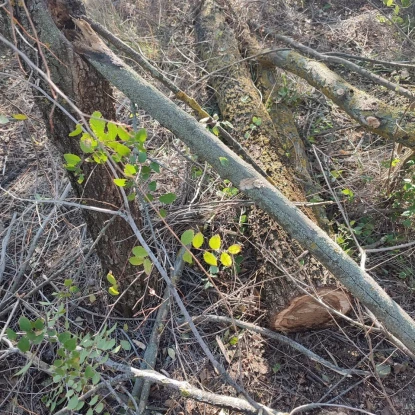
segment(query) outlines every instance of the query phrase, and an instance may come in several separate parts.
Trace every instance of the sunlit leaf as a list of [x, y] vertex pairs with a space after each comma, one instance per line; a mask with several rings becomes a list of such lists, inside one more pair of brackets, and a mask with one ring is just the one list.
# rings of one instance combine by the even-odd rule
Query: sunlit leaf
[[88, 134], [83, 134], [83, 135], [80, 140], [80, 144], [81, 150], [85, 153], [93, 153], [96, 148], [98, 144], [99, 143]]
[[107, 281], [112, 285], [116, 285], [117, 283], [117, 282], [113, 274], [112, 273], [108, 273], [106, 279], [107, 277]]
[[211, 249], [216, 250], [220, 249], [221, 245], [221, 239], [219, 234], [212, 236], [209, 240], [209, 245]]
[[118, 135], [120, 139], [124, 141], [128, 141], [131, 137], [129, 133], [126, 130], [126, 129], [120, 126], [118, 126]]
[[132, 253], [137, 257], [139, 257], [144, 258], [148, 256], [148, 254], [146, 250], [141, 246], [137, 246], [132, 249]]
[[12, 115], [13, 118], [17, 120], [26, 120], [28, 117], [26, 115], [22, 114], [16, 114]]
[[117, 287], [113, 286], [111, 286], [108, 291], [109, 293], [110, 294], [114, 296], [118, 296], [119, 295], [119, 291], [118, 291]]
[[131, 151], [126, 145], [120, 143], [116, 143], [116, 144], [114, 147], [114, 149], [120, 157], [124, 157], [129, 155]]
[[231, 254], [234, 255], [239, 253], [240, 251], [241, 253], [241, 246], [237, 244], [236, 244], [229, 246], [230, 247], [226, 250]]
[[217, 258], [211, 253], [207, 251], [205, 251], [203, 255], [203, 257], [206, 263], [210, 265], [217, 266]]
[[81, 158], [75, 154], [67, 153], [68, 154], [64, 154], [64, 158], [68, 165], [72, 166], [76, 166], [81, 160]]
[[193, 258], [190, 252], [189, 251], [185, 251], [187, 252], [184, 252], [183, 257], [183, 261], [187, 263], [192, 264], [193, 262]]
[[229, 165], [229, 160], [225, 157], [219, 157], [219, 158], [221, 165], [225, 167]]
[[143, 263], [145, 273], [147, 274], [145, 275], [150, 275], [152, 268], [152, 263], [150, 259], [146, 258]]
[[134, 257], [136, 256], [129, 258], [129, 262], [134, 266], [138, 266], [143, 264], [144, 262], [144, 258]]
[[200, 232], [198, 232], [194, 237], [192, 243], [193, 247], [197, 249], [198, 249], [203, 245], [204, 241], [204, 237], [202, 233]]
[[128, 179], [121, 179], [117, 178], [119, 179], [113, 179], [114, 183], [118, 186], [121, 187], [125, 187], [127, 180]]
[[147, 131], [144, 129], [140, 129], [135, 135], [133, 139], [136, 142], [144, 143], [146, 141], [147, 135]]
[[105, 128], [106, 122], [103, 118], [102, 120], [102, 115], [99, 111], [95, 111], [91, 116], [89, 123], [92, 130], [95, 134], [96, 136], [100, 138], [105, 136], [104, 130]]
[[232, 259], [228, 253], [224, 252], [222, 252], [220, 258], [220, 262], [226, 267], [230, 267], [232, 264]]
[[69, 136], [72, 137], [76, 136], [82, 133], [82, 128], [81, 124], [76, 124], [76, 126], [75, 130], [70, 133]]
[[130, 176], [134, 176], [137, 172], [137, 171], [136, 167], [130, 164], [126, 164], [124, 168], [124, 171], [125, 175]]

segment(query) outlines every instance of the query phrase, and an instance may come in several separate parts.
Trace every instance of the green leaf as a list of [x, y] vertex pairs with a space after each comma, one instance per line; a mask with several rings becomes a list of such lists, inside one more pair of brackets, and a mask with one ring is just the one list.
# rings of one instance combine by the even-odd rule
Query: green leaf
[[101, 402], [99, 403], [95, 406], [94, 411], [98, 413], [101, 413], [104, 408], [104, 404]]
[[204, 241], [204, 237], [202, 233], [200, 232], [196, 234], [193, 239], [192, 244], [194, 248], [198, 249], [203, 245]]
[[127, 351], [131, 350], [131, 345], [128, 341], [124, 340], [121, 340], [120, 343], [121, 347], [125, 350]]
[[125, 187], [127, 180], [128, 179], [121, 179], [117, 178], [119, 179], [113, 179], [114, 183], [118, 186], [121, 187]]
[[26, 115], [22, 114], [15, 114], [11, 116], [13, 117], [13, 118], [17, 120], [25, 120], [29, 118]]
[[80, 161], [81, 163], [81, 158], [75, 154], [67, 153], [68, 154], [64, 154], [64, 158], [67, 163], [68, 166], [76, 166]]
[[129, 258], [129, 263], [130, 261], [131, 265], [136, 266], [142, 265], [144, 262], [144, 258], [134, 257], [136, 256]]
[[70, 133], [69, 132], [69, 137], [73, 137], [78, 135], [82, 133], [83, 129], [82, 131], [82, 125], [80, 124], [76, 124], [76, 126], [75, 130]]
[[186, 251], [183, 255], [183, 261], [187, 263], [192, 264], [193, 262], [193, 258], [190, 252], [188, 251]]
[[230, 254], [235, 255], [239, 253], [240, 251], [241, 253], [241, 246], [237, 244], [236, 244], [229, 246], [229, 248], [227, 250]]
[[219, 157], [219, 158], [221, 165], [225, 167], [229, 165], [229, 160], [225, 157]]
[[96, 385], [100, 380], [101, 376], [97, 371], [92, 379], [93, 386], [94, 385]]
[[113, 274], [111, 272], [107, 274], [107, 278], [106, 276], [108, 282], [112, 285], [116, 285], [117, 283], [117, 282]]
[[22, 352], [24, 353], [28, 351], [29, 351], [30, 347], [30, 343], [27, 337], [22, 337], [19, 341], [17, 345], [18, 349]]
[[206, 263], [210, 265], [217, 266], [217, 258], [211, 253], [207, 251], [205, 251], [203, 255], [203, 257]]
[[219, 272], [219, 268], [216, 266], [210, 266], [209, 271], [210, 274], [215, 275]]
[[123, 141], [129, 141], [131, 137], [130, 135], [126, 130], [126, 129], [121, 126], [118, 126], [118, 134], [119, 138]]
[[222, 252], [220, 258], [220, 262], [226, 267], [230, 267], [232, 264], [232, 259], [228, 253], [224, 252]]
[[140, 151], [138, 156], [138, 160], [140, 164], [145, 163], [145, 162], [147, 159], [147, 153], [145, 152]]
[[167, 204], [173, 203], [176, 199], [177, 197], [175, 193], [168, 193], [159, 197], [159, 201], [162, 203]]
[[63, 332], [65, 333], [61, 333], [58, 335], [58, 339], [62, 344], [64, 343], [71, 338], [71, 333], [67, 332]]
[[147, 257], [148, 255], [147, 251], [141, 246], [137, 246], [132, 249], [132, 252], [136, 257], [143, 258]]
[[124, 168], [124, 172], [126, 176], [132, 176], [136, 175], [137, 171], [136, 167], [130, 164], [126, 164]]
[[162, 218], [165, 218], [167, 215], [167, 211], [165, 209], [161, 209], [160, 208], [159, 213]]
[[27, 332], [32, 331], [32, 325], [29, 319], [28, 318], [23, 316], [24, 317], [20, 317], [19, 321], [18, 321], [20, 329], [23, 331]]
[[97, 146], [98, 146], [98, 142], [89, 135], [90, 134], [84, 133], [80, 140], [80, 144], [81, 150], [85, 153], [93, 153]]
[[134, 201], [136, 196], [137, 195], [133, 192], [131, 193], [127, 196], [127, 200], [130, 201]]
[[90, 406], [92, 406], [96, 404], [99, 398], [98, 394], [97, 396], [96, 394], [91, 400], [89, 403]]
[[0, 125], [3, 125], [8, 123], [9, 121], [8, 117], [4, 116], [5, 115], [0, 115]]
[[188, 245], [191, 244], [194, 238], [194, 231], [190, 229], [191, 230], [186, 230], [181, 236], [181, 241], [184, 245]]
[[154, 196], [151, 194], [149, 193], [145, 195], [145, 201], [150, 202], [154, 200]]
[[115, 141], [118, 134], [118, 126], [115, 124], [111, 122], [108, 122], [107, 124], [107, 128], [108, 132], [104, 140], [107, 141]]
[[124, 157], [129, 155], [131, 151], [126, 145], [122, 144], [117, 142], [114, 149], [120, 157]]
[[144, 264], [144, 270], [146, 274], [146, 275], [150, 275], [152, 268], [152, 263], [150, 259], [146, 258], [144, 261], [143, 266]]
[[78, 411], [85, 405], [85, 402], [83, 401], [79, 401], [77, 406], [76, 406], [75, 410]]
[[104, 133], [106, 122], [103, 118], [102, 120], [102, 115], [99, 111], [95, 111], [91, 116], [89, 123], [92, 130], [96, 135], [96, 136], [100, 138], [105, 137], [105, 133]]
[[93, 411], [94, 412], [92, 408], [89, 408], [86, 414], [87, 415], [93, 415]]
[[160, 165], [156, 162], [151, 162], [150, 164], [150, 168], [154, 171], [158, 173], [160, 172]]
[[7, 338], [12, 341], [15, 341], [17, 337], [16, 331], [15, 333], [12, 329], [8, 328], [6, 331]]
[[209, 245], [211, 249], [216, 250], [220, 249], [221, 245], [221, 239], [219, 234], [212, 236], [209, 240]]
[[157, 187], [157, 182], [155, 181], [153, 181], [149, 183], [148, 186], [149, 190], [151, 191], [155, 191]]
[[78, 396], [74, 396], [68, 401], [67, 408], [69, 410], [74, 410], [77, 406], [79, 401], [79, 397]]
[[63, 345], [66, 350], [70, 351], [74, 351], [76, 348], [76, 338], [72, 338], [66, 341]]
[[260, 117], [256, 117], [254, 116], [252, 120], [252, 121], [256, 126], [260, 126], [262, 122], [262, 119]]
[[65, 279], [64, 281], [64, 285], [67, 289], [68, 288], [73, 284], [73, 280], [71, 279]]
[[109, 293], [110, 294], [114, 296], [118, 296], [119, 294], [119, 292], [116, 286], [111, 286], [108, 291]]
[[135, 135], [133, 139], [135, 142], [144, 143], [146, 141], [147, 137], [147, 131], [144, 129], [140, 129]]
[[87, 366], [84, 373], [85, 377], [90, 378], [91, 378], [95, 375], [95, 371], [92, 366]]
[[229, 344], [233, 346], [237, 344], [239, 340], [237, 336], [234, 336], [229, 339]]

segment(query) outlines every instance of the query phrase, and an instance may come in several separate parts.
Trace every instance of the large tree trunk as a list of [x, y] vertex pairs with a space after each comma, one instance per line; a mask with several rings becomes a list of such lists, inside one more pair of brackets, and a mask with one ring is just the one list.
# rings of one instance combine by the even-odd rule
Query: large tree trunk
[[[231, 122], [240, 142], [252, 157], [272, 179], [287, 198], [294, 201], [306, 201], [305, 191], [314, 190], [308, 173], [305, 152], [299, 136], [291, 113], [286, 106], [273, 104], [270, 113], [263, 103], [245, 62], [239, 62], [242, 58], [239, 51], [237, 39], [231, 27], [227, 24], [223, 10], [214, 1], [205, 0], [196, 21], [196, 29], [197, 41], [200, 46], [201, 61], [206, 62], [205, 68], [210, 74], [226, 66], [226, 71], [221, 72], [220, 76], [212, 76], [209, 81], [215, 93], [223, 118]], [[258, 248], [258, 276], [263, 283], [266, 302], [270, 313], [271, 324], [278, 328], [283, 327], [275, 324], [277, 314], [288, 306], [290, 300], [303, 294], [299, 286], [307, 286], [311, 280], [317, 288], [334, 281], [315, 260], [310, 260], [306, 267], [301, 266], [298, 258], [304, 250], [273, 220], [259, 208], [253, 208], [249, 216], [249, 228], [251, 232], [251, 239]], [[321, 320], [306, 321], [298, 317], [291, 319], [293, 327], [284, 326], [284, 330], [311, 328], [327, 322], [328, 313], [323, 311]], [[276, 82], [264, 68], [260, 72], [261, 87], [276, 87], [269, 84]], [[324, 216], [319, 212], [315, 212], [305, 208], [305, 212], [313, 221]], [[261, 118], [261, 124], [251, 132], [250, 126], [254, 117]], [[264, 262], [264, 250], [274, 255]], [[296, 277], [286, 277], [284, 269]], [[281, 268], [276, 267], [276, 261]], [[281, 278], [276, 278], [279, 273]]]
[[[75, 52], [72, 45], [63, 34], [70, 35], [74, 25], [70, 17], [85, 14], [84, 5], [78, 0], [65, 1], [61, 0], [27, 0], [26, 4], [28, 13], [19, 5], [8, 8], [9, 14], [0, 11], [2, 32], [10, 25], [11, 13], [17, 19], [16, 24], [22, 27], [28, 34], [26, 38], [31, 47], [22, 42], [19, 46], [45, 72], [50, 71], [50, 78], [77, 106], [84, 114], [91, 114], [95, 111], [100, 111], [106, 119], [114, 121], [116, 117], [111, 85], [96, 70]], [[130, 238], [133, 234], [128, 224], [117, 216], [108, 227], [97, 245], [97, 252], [105, 272], [112, 271], [122, 288], [126, 288], [138, 272], [129, 263], [128, 259], [132, 248], [135, 244], [135, 238]], [[86, 181], [80, 185], [75, 176], [69, 173], [73, 188], [78, 198], [90, 205], [104, 208], [117, 209], [122, 206], [122, 200], [110, 172], [105, 164], [97, 164], [84, 162], [81, 167]], [[67, 135], [76, 128], [74, 124], [60, 109], [44, 98], [36, 90], [37, 103], [43, 114], [50, 138], [62, 154], [71, 153], [84, 157], [80, 147], [78, 138]], [[88, 210], [83, 210], [89, 233], [93, 239], [97, 238], [112, 216]], [[141, 278], [124, 297], [124, 309], [127, 313], [131, 306], [143, 294], [144, 282]], [[34, 71], [34, 77], [39, 78], [41, 87], [51, 95], [49, 84]], [[56, 98], [74, 117], [78, 117], [60, 97]], [[139, 211], [133, 202], [130, 208], [139, 221]], [[10, 29], [5, 37], [13, 38]], [[37, 50], [42, 44], [42, 52]]]

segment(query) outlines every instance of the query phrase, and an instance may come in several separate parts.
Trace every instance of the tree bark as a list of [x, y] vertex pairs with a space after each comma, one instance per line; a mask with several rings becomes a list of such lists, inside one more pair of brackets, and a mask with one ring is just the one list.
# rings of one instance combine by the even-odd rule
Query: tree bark
[[[84, 5], [79, 0], [29, 0], [25, 2], [29, 14], [19, 5], [8, 8], [9, 15], [0, 11], [2, 19], [1, 25], [3, 34], [10, 25], [11, 14], [16, 20], [16, 25], [23, 30], [32, 47], [28, 47], [23, 41], [19, 47], [46, 72], [50, 70], [50, 78], [77, 106], [84, 114], [90, 114], [95, 111], [100, 111], [107, 120], [116, 120], [112, 89], [108, 81], [94, 68], [75, 52], [73, 46], [63, 34], [70, 36], [74, 25], [70, 17], [85, 14]], [[121, 289], [127, 286], [137, 274], [137, 268], [133, 268], [129, 263], [130, 252], [135, 243], [131, 229], [122, 219], [117, 217], [107, 229], [97, 246], [97, 252], [105, 272], [111, 271], [120, 284]], [[114, 185], [111, 173], [104, 164], [99, 164], [84, 162], [81, 168], [85, 178], [84, 184], [79, 184], [74, 174], [68, 173], [74, 190], [78, 199], [94, 206], [119, 209], [123, 204], [118, 188]], [[60, 110], [36, 91], [37, 103], [43, 114], [48, 131], [48, 135], [61, 154], [72, 153], [84, 159], [77, 137], [69, 137], [69, 133], [75, 129], [74, 123]], [[83, 210], [89, 233], [94, 240], [111, 217], [97, 212]], [[144, 280], [140, 279], [123, 299], [123, 310], [128, 314], [131, 307], [144, 293]], [[130, 207], [139, 223], [140, 215], [136, 205], [132, 203]], [[39, 77], [41, 87], [48, 92], [50, 88], [45, 80]], [[58, 97], [57, 99], [69, 112], [73, 113], [68, 105]], [[37, 50], [42, 44], [42, 52]], [[36, 32], [32, 31], [32, 24]]]

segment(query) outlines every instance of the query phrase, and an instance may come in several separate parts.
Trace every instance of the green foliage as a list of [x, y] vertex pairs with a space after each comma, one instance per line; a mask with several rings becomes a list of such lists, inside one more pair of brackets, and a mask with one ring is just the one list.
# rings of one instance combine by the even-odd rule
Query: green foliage
[[[395, 23], [406, 28], [413, 26], [413, 24], [411, 21], [411, 16], [408, 14], [403, 14], [403, 10], [409, 7], [413, 4], [413, 0], [383, 0], [384, 4], [391, 9], [392, 13], [391, 20]], [[389, 20], [382, 15], [377, 16], [378, 21], [382, 23], [391, 24]]]
[[[190, 245], [197, 250], [201, 250], [203, 254], [202, 256], [205, 263], [210, 266], [209, 270], [210, 276], [215, 276], [219, 271], [219, 264], [225, 268], [232, 267], [234, 264], [236, 272], [239, 272], [239, 265], [243, 259], [243, 257], [239, 257], [235, 258], [234, 256], [241, 252], [241, 246], [237, 244], [233, 244], [226, 249], [222, 249], [222, 241], [219, 234], [214, 235], [208, 239], [208, 243], [209, 249], [203, 249], [202, 247], [205, 239], [201, 231], [195, 234], [193, 230], [186, 230], [181, 236], [181, 242], [185, 245], [189, 246]], [[183, 256], [183, 260], [189, 264], [193, 264], [193, 258], [190, 252], [186, 251]], [[205, 289], [212, 285], [209, 280], [205, 280]]]
[[[99, 399], [98, 395], [93, 396], [89, 402], [80, 402], [79, 398], [87, 389], [98, 384], [101, 380], [100, 365], [108, 359], [110, 353], [117, 353], [121, 347], [125, 350], [131, 350], [130, 343], [122, 340], [117, 348], [114, 339], [110, 338], [110, 334], [116, 329], [116, 324], [110, 329], [104, 327], [102, 331], [93, 336], [89, 334], [79, 336], [67, 331], [58, 333], [55, 328], [61, 326], [57, 321], [61, 318], [65, 318], [65, 327], [70, 326], [65, 317], [66, 312], [62, 303], [54, 313], [47, 312], [45, 319], [30, 320], [24, 316], [20, 317], [18, 323], [21, 333], [18, 334], [9, 328], [5, 333], [10, 341], [17, 342], [17, 346], [21, 352], [26, 353], [34, 346], [38, 345], [43, 341], [54, 344], [56, 348], [56, 354], [55, 359], [50, 367], [52, 375], [50, 392], [41, 399], [52, 414], [62, 407], [66, 407], [70, 410], [79, 411], [84, 407], [88, 407], [87, 414], [101, 413], [105, 406]], [[23, 376], [30, 368], [33, 362], [29, 361], [15, 376]], [[116, 285], [115, 278], [109, 273], [107, 279], [111, 284]]]
[[[82, 163], [92, 163], [101, 164], [107, 162], [109, 157], [117, 163], [123, 163], [123, 172], [125, 177], [114, 178], [113, 181], [116, 186], [124, 188], [126, 191], [134, 187], [136, 180], [145, 181], [149, 179], [152, 172], [160, 173], [160, 166], [158, 162], [148, 160], [146, 146], [147, 133], [145, 129], [141, 129], [134, 133], [128, 132], [124, 127], [111, 122], [104, 120], [100, 112], [96, 111], [92, 115], [89, 121], [89, 126], [92, 131], [92, 135], [77, 124], [75, 130], [68, 135], [71, 137], [77, 137], [81, 135], [79, 143], [82, 151], [85, 155], [82, 159], [78, 156], [74, 154], [65, 154], [64, 157], [66, 162], [65, 167], [77, 177], [80, 184], [85, 180], [82, 171]], [[145, 201], [150, 202], [154, 200], [154, 196], [150, 193], [155, 191], [157, 187], [157, 183], [153, 180], [148, 186], [149, 192], [144, 198]], [[169, 193], [160, 197], [159, 201], [164, 204], [171, 204], [176, 198], [175, 193]], [[130, 201], [135, 200], [136, 192], [132, 191], [128, 194], [127, 199]]]

